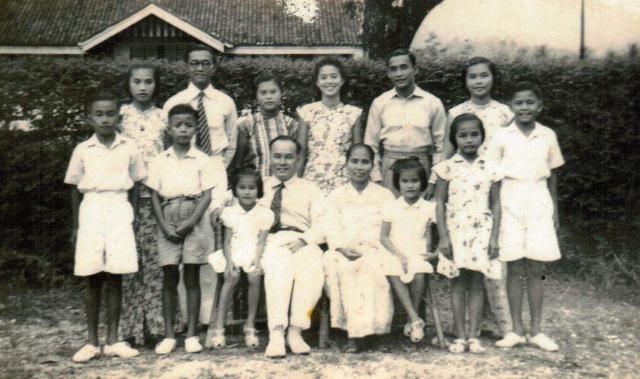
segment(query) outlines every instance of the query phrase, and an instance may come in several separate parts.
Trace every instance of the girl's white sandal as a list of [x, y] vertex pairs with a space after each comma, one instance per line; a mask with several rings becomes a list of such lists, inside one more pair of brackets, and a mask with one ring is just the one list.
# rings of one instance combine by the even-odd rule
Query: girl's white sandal
[[218, 349], [222, 348], [226, 346], [225, 330], [222, 328], [218, 329], [213, 329], [211, 340], [211, 345], [214, 349]]
[[424, 338], [424, 330], [425, 322], [421, 319], [419, 319], [411, 323], [411, 325], [410, 338], [412, 342], [416, 343], [420, 341]]
[[259, 339], [256, 334], [257, 334], [257, 332], [255, 328], [245, 327], [243, 329], [244, 335], [245, 345], [250, 348], [257, 348], [259, 345]]
[[467, 344], [469, 352], [477, 354], [483, 353], [485, 352], [485, 348], [484, 348], [478, 338], [472, 338], [468, 340], [467, 339]]
[[448, 350], [452, 353], [462, 353], [465, 351], [466, 345], [466, 341], [462, 339], [455, 339], [452, 344], [450, 344]]

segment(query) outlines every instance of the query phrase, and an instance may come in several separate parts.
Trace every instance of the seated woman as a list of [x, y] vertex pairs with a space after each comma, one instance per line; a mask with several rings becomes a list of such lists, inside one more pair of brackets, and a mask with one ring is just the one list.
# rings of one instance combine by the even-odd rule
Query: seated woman
[[385, 275], [383, 249], [379, 240], [379, 231], [381, 227], [381, 205], [394, 199], [393, 194], [387, 189], [370, 181], [370, 174], [373, 168], [373, 151], [369, 146], [362, 144], [353, 144], [347, 152], [347, 169], [349, 177], [349, 183], [335, 189], [329, 194], [327, 203], [331, 205], [325, 214], [327, 240], [330, 250], [323, 256], [327, 291], [331, 300], [331, 323], [333, 327], [346, 330], [349, 337], [348, 352], [358, 352], [360, 339], [369, 335], [389, 333], [393, 312], [393, 306], [390, 287]]

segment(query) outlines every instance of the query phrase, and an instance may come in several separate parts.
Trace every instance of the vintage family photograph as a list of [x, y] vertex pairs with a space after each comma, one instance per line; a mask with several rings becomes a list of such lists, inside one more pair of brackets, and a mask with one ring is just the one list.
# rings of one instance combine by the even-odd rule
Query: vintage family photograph
[[635, 378], [640, 369], [640, 0], [0, 0], [0, 378]]

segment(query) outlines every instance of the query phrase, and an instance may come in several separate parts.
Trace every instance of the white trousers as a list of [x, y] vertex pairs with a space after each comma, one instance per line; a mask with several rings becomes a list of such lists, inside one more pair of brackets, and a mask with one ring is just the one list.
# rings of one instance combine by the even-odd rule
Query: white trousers
[[264, 272], [264, 284], [266, 295], [268, 325], [270, 332], [279, 326], [286, 328], [289, 324], [303, 329], [309, 329], [311, 322], [311, 315], [322, 293], [324, 282], [324, 275], [321, 249], [316, 245], [306, 245], [294, 253], [282, 245], [300, 238], [301, 234], [293, 231], [282, 231], [277, 233], [269, 235], [266, 248], [261, 262]]

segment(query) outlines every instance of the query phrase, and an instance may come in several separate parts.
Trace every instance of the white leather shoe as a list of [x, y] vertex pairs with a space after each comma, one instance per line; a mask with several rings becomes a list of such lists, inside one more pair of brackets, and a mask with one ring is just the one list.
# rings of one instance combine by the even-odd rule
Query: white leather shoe
[[122, 358], [131, 358], [139, 355], [139, 351], [131, 347], [127, 342], [122, 341], [113, 344], [104, 346], [104, 356], [118, 356]]
[[85, 344], [80, 350], [76, 352], [72, 358], [73, 362], [79, 363], [83, 363], [88, 361], [96, 357], [100, 354], [100, 348], [95, 346], [91, 344]]
[[513, 332], [509, 332], [500, 340], [495, 343], [495, 346], [501, 348], [511, 348], [516, 346], [521, 345], [526, 343], [526, 338], [517, 334]]
[[176, 339], [172, 338], [164, 338], [161, 342], [156, 345], [155, 349], [155, 353], [159, 355], [165, 355], [169, 354], [175, 349], [176, 343]]
[[201, 352], [203, 348], [199, 341], [199, 339], [197, 336], [193, 336], [185, 339], [185, 351], [188, 353], [197, 353]]
[[286, 353], [284, 336], [282, 331], [272, 331], [269, 336], [269, 342], [266, 348], [265, 352], [265, 356], [269, 358], [281, 358], [285, 357]]
[[310, 353], [310, 347], [304, 340], [300, 334], [295, 332], [288, 332], [287, 335], [287, 342], [291, 350], [294, 354], [298, 354], [305, 355]]

